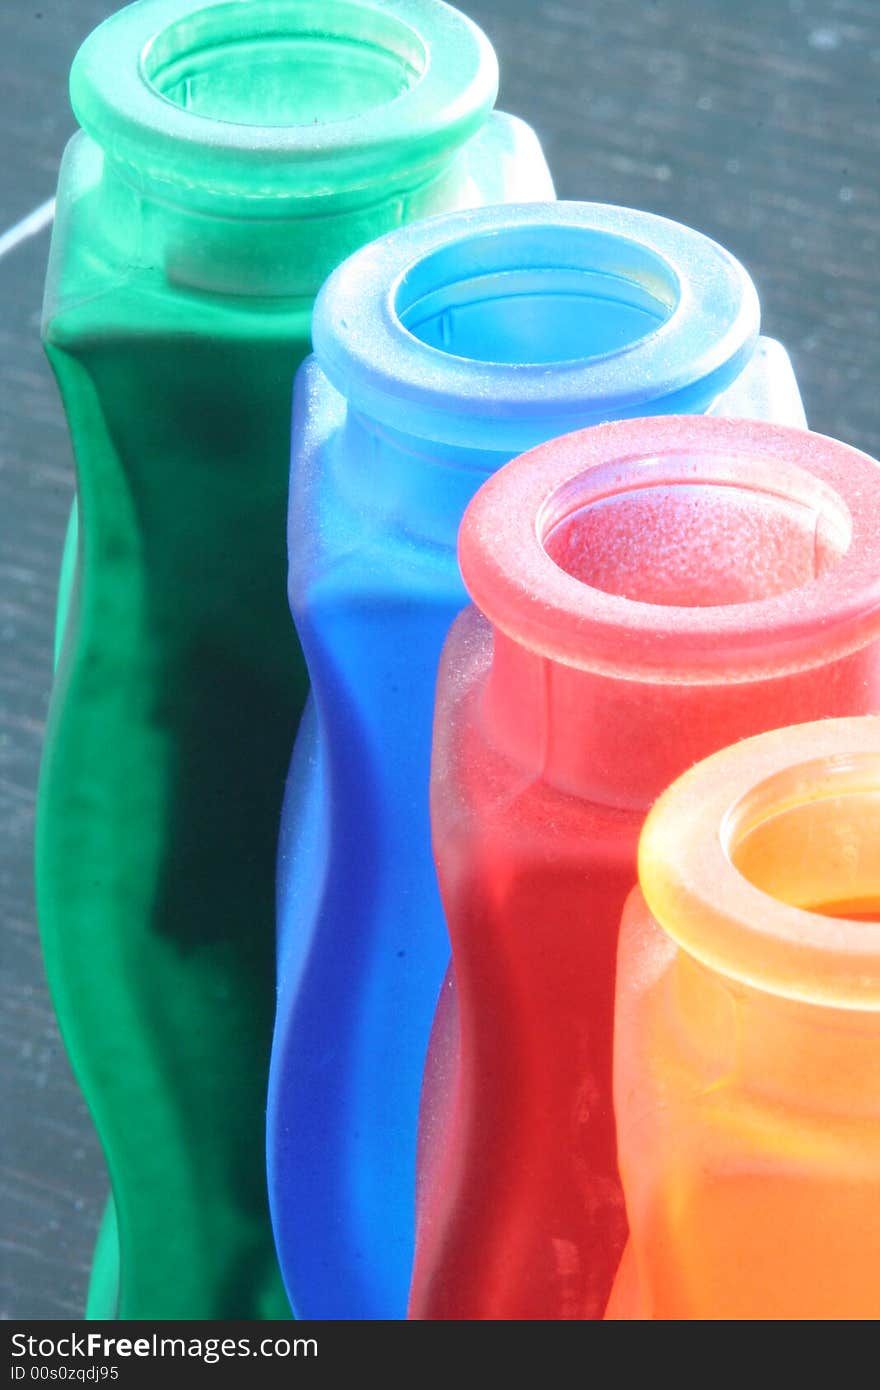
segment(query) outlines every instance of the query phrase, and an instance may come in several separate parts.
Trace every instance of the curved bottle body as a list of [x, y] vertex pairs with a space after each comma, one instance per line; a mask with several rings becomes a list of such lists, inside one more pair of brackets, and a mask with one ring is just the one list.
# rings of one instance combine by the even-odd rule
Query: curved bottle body
[[[636, 877], [636, 843], [645, 812], [659, 791], [695, 759], [769, 724], [878, 709], [880, 688], [871, 508], [880, 480], [873, 460], [807, 432], [747, 422], [680, 418], [611, 425], [558, 440], [507, 466], [478, 495], [465, 517], [459, 548], [464, 577], [475, 604], [455, 621], [445, 647], [438, 681], [431, 796], [435, 857], [452, 945], [452, 966], [432, 1035], [420, 1120], [418, 1218], [411, 1317], [556, 1319], [602, 1317], [623, 1246], [627, 1226], [617, 1164], [612, 1092], [612, 1037], [615, 961], [621, 907]], [[856, 611], [858, 632], [843, 631]]]
[[[269, 1089], [269, 1181], [276, 1241], [294, 1309], [304, 1317], [403, 1317], [412, 1257], [412, 1151], [425, 1033], [448, 956], [448, 945], [432, 901], [424, 912], [431, 854], [424, 849], [426, 773], [430, 758], [430, 716], [425, 708], [445, 633], [463, 598], [453, 551], [428, 544], [420, 547], [393, 516], [377, 517], [333, 487], [334, 467], [342, 462], [332, 431], [318, 435], [306, 426], [292, 497], [292, 583], [303, 582], [294, 613], [312, 688], [296, 743], [284, 806], [278, 869], [278, 1012]], [[330, 416], [327, 384], [310, 361], [299, 374], [297, 392], [304, 420], [309, 396], [322, 402], [321, 422]]]
[[[880, 1176], [880, 1023], [878, 1019], [880, 866], [877, 815], [880, 768], [880, 720], [874, 717], [790, 728], [746, 742], [701, 764], [665, 794], [648, 820], [640, 848], [641, 890], [634, 889], [623, 915], [618, 966], [614, 1084], [621, 1168], [631, 1235], [606, 1315], [614, 1319], [870, 1319], [880, 1310], [876, 1257]], [[674, 884], [687, 883], [676, 904]]]
[[[402, 221], [501, 195], [501, 188], [548, 177], [534, 135], [516, 119], [490, 113], [498, 75], [489, 44], [468, 20], [433, 0], [405, 0], [390, 16], [383, 5], [298, 1], [280, 21], [274, 4], [206, 5], [194, 0], [145, 0], [113, 17], [87, 41], [73, 68], [71, 94], [84, 130], [71, 142], [61, 171], [43, 331], [70, 423], [77, 465], [78, 563], [59, 596], [63, 637], [48, 726], [38, 803], [37, 882], [40, 928], [53, 998], [68, 1049], [107, 1156], [115, 1202], [97, 1254], [90, 1314], [139, 1318], [272, 1317], [288, 1313], [269, 1225], [261, 1135], [274, 999], [274, 864], [285, 773], [308, 682], [284, 601], [284, 534], [292, 377], [308, 348], [312, 300], [326, 272], [355, 247]], [[334, 65], [336, 111], [301, 75], [322, 62]], [[308, 112], [284, 108], [284, 93], [309, 105]]]
[[[681, 403], [694, 410], [744, 412], [757, 403], [798, 416], [801, 404], [784, 349], [757, 337], [757, 301], [745, 273], [713, 243], [659, 218], [592, 205], [562, 204], [465, 212], [386, 237], [352, 259], [328, 281], [314, 319], [315, 356], [299, 371], [290, 514], [290, 604], [310, 672], [312, 709], [298, 736], [285, 805], [279, 872], [279, 994], [269, 1099], [269, 1182], [276, 1239], [292, 1304], [305, 1317], [403, 1317], [413, 1251], [417, 1117], [425, 1053], [449, 949], [431, 854], [427, 795], [435, 679], [443, 637], [466, 600], [454, 550], [464, 508], [485, 478], [522, 448], [580, 422]], [[673, 282], [687, 283], [692, 257], [701, 262], [692, 317], [681, 313], [668, 353], [659, 326], [676, 317]]]
[[604, 1079], [611, 1071], [612, 1008], [608, 983], [613, 977], [619, 905], [631, 886], [639, 822], [614, 808], [586, 804], [537, 778], [493, 747], [485, 732], [481, 708], [492, 655], [492, 637], [482, 616], [470, 607], [454, 623], [440, 667], [432, 771], [432, 820], [439, 881], [454, 953], [430, 1039], [419, 1125], [416, 1258], [409, 1315], [421, 1318], [579, 1319], [604, 1303], [627, 1230], [617, 1187], [613, 1116]]

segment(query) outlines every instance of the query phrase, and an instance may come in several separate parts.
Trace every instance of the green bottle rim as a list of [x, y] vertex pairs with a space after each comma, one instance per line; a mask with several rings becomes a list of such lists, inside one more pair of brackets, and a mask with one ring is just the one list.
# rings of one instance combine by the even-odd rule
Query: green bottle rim
[[[271, 215], [271, 205], [387, 185], [389, 179], [419, 182], [440, 166], [485, 122], [497, 96], [498, 68], [494, 50], [483, 32], [462, 13], [437, 0], [215, 0], [138, 0], [104, 21], [84, 42], [73, 61], [70, 82], [71, 102], [79, 123], [127, 178], [139, 187], [157, 186], [166, 196], [188, 204], [247, 199], [261, 202], [260, 214]], [[250, 54], [289, 64], [291, 84], [310, 73], [304, 44], [339, 42], [341, 65], [355, 53], [361, 69], [380, 64], [403, 90], [377, 103], [370, 100], [336, 117], [295, 124], [270, 124], [237, 114], [192, 109], [162, 90], [169, 72], [182, 72], [202, 55], [220, 73], [225, 55], [241, 45], [237, 72]], [[238, 95], [259, 93], [259, 80], [245, 76]], [[229, 90], [230, 70], [228, 62], [222, 78]]]

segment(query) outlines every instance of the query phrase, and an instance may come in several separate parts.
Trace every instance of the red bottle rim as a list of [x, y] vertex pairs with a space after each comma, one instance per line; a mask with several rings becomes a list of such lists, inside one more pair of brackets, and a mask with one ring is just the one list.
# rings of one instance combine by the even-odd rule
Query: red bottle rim
[[[520, 456], [490, 477], [468, 507], [459, 535], [459, 561], [469, 595], [493, 625], [535, 653], [576, 668], [647, 681], [726, 683], [825, 664], [863, 646], [880, 631], [880, 465], [866, 454], [824, 436], [791, 427], [709, 417], [666, 416], [610, 423], [563, 436]], [[609, 500], [678, 485], [691, 488], [719, 487], [754, 496], [776, 512], [798, 518], [809, 549], [800, 566], [814, 569], [778, 591], [768, 590], [765, 574], [757, 598], [698, 606], [626, 596], [575, 576], [554, 559], [555, 536], [580, 514]], [[683, 551], [695, 539], [684, 536]], [[650, 530], [639, 543], [651, 543]]]

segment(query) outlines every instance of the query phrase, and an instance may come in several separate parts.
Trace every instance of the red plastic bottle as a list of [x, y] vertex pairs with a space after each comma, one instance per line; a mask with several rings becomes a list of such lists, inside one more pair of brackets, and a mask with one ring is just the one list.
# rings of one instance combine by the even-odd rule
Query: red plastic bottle
[[456, 620], [446, 644], [439, 677], [432, 778], [434, 852], [452, 941], [453, 965], [438, 1010], [423, 1092], [419, 1163], [417, 1248], [409, 1316], [418, 1318], [557, 1319], [602, 1316], [626, 1234], [612, 1111], [611, 1047], [616, 942], [622, 905], [636, 878], [637, 839], [645, 814], [658, 793], [693, 762], [739, 738], [783, 724], [880, 710], [880, 467], [863, 453], [821, 436], [785, 427], [697, 416], [612, 423], [552, 441], [504, 467], [483, 486], [467, 510], [458, 543], [462, 574], [474, 604]]

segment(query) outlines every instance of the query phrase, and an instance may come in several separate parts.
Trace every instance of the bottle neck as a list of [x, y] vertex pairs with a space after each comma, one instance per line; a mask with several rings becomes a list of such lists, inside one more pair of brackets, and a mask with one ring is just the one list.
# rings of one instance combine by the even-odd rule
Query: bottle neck
[[96, 173], [88, 182], [88, 217], [93, 241], [98, 240], [106, 262], [158, 272], [167, 283], [198, 292], [247, 297], [299, 298], [310, 303], [330, 272], [357, 249], [397, 226], [455, 208], [468, 198], [468, 179], [461, 152], [427, 179], [390, 181], [381, 190], [367, 189], [290, 198], [249, 212], [246, 203], [210, 210], [173, 201], [160, 186], [138, 183], [135, 170], [120, 171], [85, 136], [79, 138], [92, 148], [82, 151], [82, 158]]
[[344, 443], [335, 456], [340, 470], [336, 480], [338, 489], [354, 508], [382, 516], [384, 525], [404, 531], [409, 535], [454, 553], [462, 515], [477, 490], [494, 471], [508, 461], [511, 455], [481, 448], [467, 449], [391, 428], [367, 418], [350, 406], [345, 414]]
[[723, 1076], [726, 1085], [793, 1106], [847, 1113], [880, 1115], [880, 1088], [876, 1085], [880, 1060], [880, 1012], [863, 1009], [843, 1009], [789, 999], [735, 982], [698, 962], [684, 950], [677, 951], [668, 981], [673, 1015], [689, 1043], [689, 1049], [707, 1072], [707, 1086]]
[[726, 745], [767, 729], [827, 717], [871, 713], [880, 704], [880, 651], [874, 640], [838, 660], [786, 674], [740, 681], [690, 682], [632, 680], [598, 671], [578, 669], [534, 652], [495, 628], [492, 659], [484, 690], [482, 712], [486, 738], [528, 773], [585, 800], [643, 814], [664, 789], [686, 769]]

